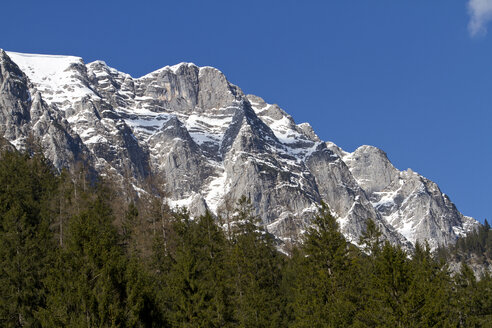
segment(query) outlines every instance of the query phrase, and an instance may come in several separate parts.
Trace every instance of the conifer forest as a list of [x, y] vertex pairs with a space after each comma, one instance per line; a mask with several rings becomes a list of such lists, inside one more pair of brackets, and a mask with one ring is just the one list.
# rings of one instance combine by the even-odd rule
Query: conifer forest
[[[216, 217], [209, 213], [192, 219], [185, 209], [171, 209], [166, 204], [157, 179], [149, 179], [149, 184], [155, 183], [155, 193], [129, 197], [109, 175], [96, 177], [81, 165], [72, 171], [56, 171], [39, 152], [23, 153], [5, 150], [0, 157], [0, 327], [310, 327], [492, 327], [492, 277], [486, 273], [476, 277], [471, 265], [488, 262], [492, 257], [492, 233], [487, 222], [474, 233], [458, 241], [454, 246], [433, 251], [425, 244], [418, 244], [412, 252], [385, 242], [377, 226], [370, 220], [357, 246], [347, 242], [326, 205], [321, 205], [312, 225], [305, 230], [302, 242], [282, 245], [260, 225], [245, 197], [236, 204], [228, 217]], [[460, 263], [460, 270], [450, 270], [450, 263]]]

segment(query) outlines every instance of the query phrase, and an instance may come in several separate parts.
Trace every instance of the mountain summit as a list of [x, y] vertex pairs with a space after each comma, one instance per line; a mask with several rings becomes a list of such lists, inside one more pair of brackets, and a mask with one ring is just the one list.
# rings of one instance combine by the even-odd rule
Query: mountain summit
[[457, 238], [476, 228], [479, 223], [473, 219], [462, 215], [435, 183], [410, 170], [398, 171], [381, 149], [364, 145], [352, 153], [347, 153], [333, 143], [320, 140], [308, 123], [296, 124], [292, 117], [275, 104], [268, 104], [260, 97], [244, 94], [240, 88], [230, 83], [222, 72], [212, 67], [199, 67], [191, 63], [167, 66], [139, 78], [134, 78], [99, 61], [85, 64], [80, 57], [25, 54], [0, 51], [0, 135], [20, 150], [31, 135], [42, 144], [46, 156], [57, 168], [73, 166], [77, 161], [84, 161], [101, 174], [109, 172], [131, 180], [136, 192], [144, 192], [146, 178], [152, 175], [164, 177], [168, 204], [188, 207], [192, 214], [200, 214], [207, 210], [219, 215], [227, 215], [231, 205], [244, 195], [250, 198], [258, 215], [268, 231], [285, 241], [296, 239], [309, 223], [321, 201], [326, 202], [339, 221], [343, 235], [356, 244], [369, 218], [373, 218], [390, 242], [411, 248], [417, 241], [428, 241], [431, 247], [453, 243]]

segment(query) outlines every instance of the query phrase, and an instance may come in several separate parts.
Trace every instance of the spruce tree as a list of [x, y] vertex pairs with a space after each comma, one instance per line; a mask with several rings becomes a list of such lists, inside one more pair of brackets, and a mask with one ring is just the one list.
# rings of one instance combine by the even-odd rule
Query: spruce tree
[[243, 196], [239, 201], [233, 217], [234, 221], [232, 227], [230, 256], [229, 260], [231, 283], [233, 289], [234, 317], [238, 327], [279, 327], [284, 309], [280, 293], [280, 286], [282, 282], [281, 269], [283, 259], [276, 249], [272, 236], [261, 227], [259, 219], [253, 213], [251, 203]]
[[45, 303], [46, 290], [43, 280], [51, 264], [52, 254], [54, 250], [54, 239], [50, 229], [51, 200], [56, 186], [56, 180], [51, 168], [43, 157], [37, 154], [31, 156], [14, 152], [7, 152], [1, 155], [0, 166], [0, 313], [0, 327], [40, 326], [35, 314]]
[[125, 256], [125, 244], [112, 223], [114, 219], [103, 185], [93, 192], [89, 189], [79, 192], [79, 197], [86, 199], [84, 208], [70, 218], [66, 238], [65, 247], [59, 249], [56, 262], [45, 281], [48, 291], [46, 306], [37, 313], [44, 327], [143, 327], [162, 326], [161, 314], [156, 309], [155, 300], [152, 292], [146, 285], [149, 281], [143, 268]]
[[402, 250], [400, 246], [392, 246], [387, 240], [380, 253], [376, 258], [376, 263], [375, 286], [378, 290], [378, 298], [382, 306], [380, 310], [384, 311], [383, 324], [387, 326], [400, 327], [404, 327], [405, 320], [404, 316], [406, 310], [404, 302], [405, 296], [409, 288], [411, 280], [410, 274], [411, 274], [406, 252]]
[[295, 316], [294, 327], [341, 327], [350, 325], [353, 318], [355, 308], [348, 295], [348, 275], [350, 264], [349, 247], [339, 228], [335, 218], [331, 215], [326, 204], [322, 204], [318, 215], [313, 219], [312, 224], [307, 230], [302, 246], [303, 257], [299, 269], [295, 289], [296, 296], [293, 305]]
[[441, 325], [450, 324], [455, 320], [454, 314], [451, 307], [452, 301], [452, 296], [451, 281], [448, 269], [444, 262], [439, 262], [434, 259], [427, 243], [423, 246], [417, 242], [413, 256], [410, 262], [410, 284], [404, 298], [404, 317], [405, 327], [432, 327]]
[[230, 309], [228, 297], [229, 293], [226, 286], [225, 263], [225, 245], [226, 241], [224, 233], [215, 223], [211, 213], [207, 213], [192, 221], [186, 213], [181, 213], [180, 218], [176, 220], [174, 229], [178, 240], [174, 254], [170, 254], [172, 262], [168, 275], [164, 278], [168, 281], [164, 291], [170, 311], [170, 320], [173, 327], [226, 327], [230, 322]]

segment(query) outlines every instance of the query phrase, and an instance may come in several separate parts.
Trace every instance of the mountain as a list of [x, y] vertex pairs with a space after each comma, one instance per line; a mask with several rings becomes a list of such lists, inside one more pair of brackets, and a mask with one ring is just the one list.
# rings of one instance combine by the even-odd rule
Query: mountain
[[194, 215], [208, 210], [226, 217], [238, 198], [244, 195], [250, 198], [258, 215], [267, 229], [283, 241], [296, 240], [309, 223], [321, 201], [326, 202], [339, 221], [343, 235], [356, 244], [368, 218], [372, 218], [391, 242], [410, 249], [417, 241], [427, 240], [432, 247], [449, 244], [479, 226], [478, 222], [461, 214], [450, 200], [435, 183], [410, 170], [398, 171], [382, 150], [369, 146], [363, 146], [349, 154], [333, 143], [320, 140], [308, 123], [296, 124], [290, 115], [274, 104], [268, 104], [260, 97], [244, 94], [240, 88], [230, 83], [220, 71], [212, 67], [199, 67], [191, 63], [167, 66], [139, 78], [134, 78], [99, 61], [85, 64], [80, 57], [25, 54], [0, 51], [0, 135], [18, 149], [24, 148], [30, 139], [39, 140], [45, 154], [57, 168], [72, 167], [79, 161], [85, 162], [101, 174], [111, 174], [130, 180], [137, 194], [146, 191], [145, 181], [155, 176], [163, 177], [170, 206], [187, 206]]

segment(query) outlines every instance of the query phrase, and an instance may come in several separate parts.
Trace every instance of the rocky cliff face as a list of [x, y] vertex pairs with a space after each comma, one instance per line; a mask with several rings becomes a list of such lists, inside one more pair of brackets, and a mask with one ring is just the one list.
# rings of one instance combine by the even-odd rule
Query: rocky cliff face
[[325, 201], [338, 218], [343, 232], [350, 241], [357, 242], [368, 218], [374, 219], [391, 242], [409, 247], [417, 241], [428, 240], [432, 246], [451, 243], [459, 236], [476, 227], [478, 223], [473, 219], [463, 216], [434, 183], [410, 170], [401, 172], [394, 168], [382, 150], [364, 145], [352, 153], [347, 153], [332, 143], [322, 141], [307, 123], [297, 125], [290, 116], [276, 105], [268, 104], [258, 97], [244, 94], [217, 69], [186, 63], [165, 67], [142, 77], [135, 78], [109, 67], [102, 61], [85, 64], [79, 57], [22, 54], [0, 51], [0, 135], [18, 148], [24, 147], [31, 136], [40, 141], [47, 156], [58, 167], [70, 166], [79, 161], [85, 161], [102, 174], [110, 173], [130, 179], [136, 188], [144, 188], [143, 180], [151, 174], [163, 176], [170, 205], [188, 206], [195, 215], [208, 210], [225, 216], [237, 199], [243, 195], [249, 197], [268, 230], [283, 240], [296, 239], [309, 222], [321, 201]]

